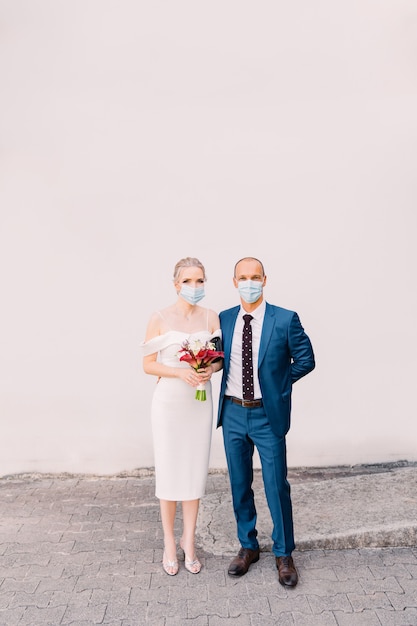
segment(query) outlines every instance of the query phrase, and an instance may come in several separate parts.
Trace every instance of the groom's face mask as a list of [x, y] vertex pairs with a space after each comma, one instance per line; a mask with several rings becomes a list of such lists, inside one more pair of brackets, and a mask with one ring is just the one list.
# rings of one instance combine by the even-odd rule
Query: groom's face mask
[[261, 296], [263, 292], [263, 281], [245, 280], [240, 280], [238, 283], [238, 288], [239, 294], [244, 301], [248, 303], [253, 303], [257, 301]]

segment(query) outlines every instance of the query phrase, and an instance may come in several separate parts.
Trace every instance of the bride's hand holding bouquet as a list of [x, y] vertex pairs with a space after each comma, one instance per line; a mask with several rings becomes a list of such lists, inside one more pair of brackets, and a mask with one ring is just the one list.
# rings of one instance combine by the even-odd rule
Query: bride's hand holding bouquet
[[[215, 349], [214, 343], [209, 341], [203, 342], [200, 340], [190, 341], [186, 340], [183, 343], [178, 353], [178, 357], [180, 361], [187, 362], [197, 374], [205, 374], [205, 370], [216, 360], [223, 357], [224, 353]], [[195, 398], [201, 401], [205, 401], [206, 397], [205, 382], [201, 382], [197, 384], [197, 388]], [[192, 380], [189, 380], [190, 384], [194, 384]], [[211, 378], [209, 373], [209, 375], [207, 379]]]

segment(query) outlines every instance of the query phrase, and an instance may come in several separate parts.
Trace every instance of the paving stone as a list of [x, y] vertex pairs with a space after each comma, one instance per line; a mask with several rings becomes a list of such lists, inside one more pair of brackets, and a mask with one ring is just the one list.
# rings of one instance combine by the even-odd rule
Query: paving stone
[[[0, 611], [0, 626], [16, 626], [22, 623], [21, 620], [25, 610], [22, 606], [21, 608], [9, 609], [3, 610], [2, 608]], [[42, 626], [45, 624], [46, 626], [46, 622], [43, 622]]]
[[[297, 612], [293, 612], [294, 626], [338, 626], [335, 616], [332, 612], [324, 612], [318, 615], [309, 615], [301, 614]], [[354, 626], [354, 623], [351, 624]]]
[[377, 615], [374, 611], [368, 610], [364, 610], [363, 612], [347, 613], [343, 613], [336, 610], [334, 613], [338, 626], [382, 626]]
[[[344, 468], [297, 469], [290, 472], [295, 504], [297, 548], [294, 557], [300, 579], [297, 588], [289, 589], [279, 585], [270, 538], [271, 523], [266, 508], [260, 472], [256, 473], [254, 484], [258, 498], [261, 557], [245, 576], [237, 579], [227, 575], [227, 568], [238, 547], [227, 475], [220, 471], [210, 473], [197, 528], [197, 552], [203, 564], [201, 574], [193, 576], [184, 569], [182, 553], [178, 552], [180, 571], [176, 577], [167, 576], [162, 569], [163, 536], [158, 503], [154, 495], [154, 478], [152, 472], [110, 477], [31, 475], [0, 478], [0, 626], [92, 626], [97, 623], [117, 626], [273, 626], [417, 626], [417, 548], [414, 534], [417, 520], [415, 492], [417, 481], [417, 465]], [[177, 537], [181, 531], [181, 510], [180, 506], [176, 523]], [[332, 493], [340, 504], [340, 511], [330, 504]], [[390, 522], [381, 531], [381, 518], [387, 515]], [[344, 503], [354, 510], [346, 516]], [[354, 512], [358, 528], [353, 527]], [[358, 514], [367, 507], [366, 515]]]

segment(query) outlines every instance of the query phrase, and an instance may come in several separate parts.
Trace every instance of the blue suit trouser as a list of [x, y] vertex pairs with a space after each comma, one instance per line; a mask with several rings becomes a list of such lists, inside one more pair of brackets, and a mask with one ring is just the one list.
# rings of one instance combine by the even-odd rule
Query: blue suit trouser
[[286, 443], [285, 436], [279, 437], [273, 433], [263, 407], [255, 408], [242, 407], [225, 398], [223, 406], [222, 417], [223, 437], [231, 488], [234, 513], [236, 518], [238, 538], [242, 547], [254, 550], [259, 548], [256, 526], [257, 516], [254, 494], [252, 487], [253, 479], [253, 462], [254, 446], [258, 450], [261, 466], [266, 498], [273, 523], [272, 539], [273, 543], [272, 550], [275, 556], [290, 556], [295, 547], [290, 486], [287, 479]]

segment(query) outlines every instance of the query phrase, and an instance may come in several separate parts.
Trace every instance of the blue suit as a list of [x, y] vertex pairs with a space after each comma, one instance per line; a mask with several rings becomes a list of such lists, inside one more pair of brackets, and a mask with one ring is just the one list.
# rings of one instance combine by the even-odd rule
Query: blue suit
[[290, 556], [295, 547], [290, 489], [287, 477], [286, 444], [285, 437], [290, 427], [292, 384], [314, 369], [315, 363], [313, 348], [296, 312], [266, 303], [266, 307], [259, 348], [258, 365], [258, 377], [262, 395], [262, 407], [248, 408], [237, 405], [225, 397], [234, 328], [240, 307], [236, 306], [220, 313], [224, 355], [223, 373], [220, 392], [217, 427], [222, 426], [224, 442], [239, 540], [243, 548], [258, 549], [254, 495], [252, 490], [254, 445], [257, 447], [261, 463], [266, 496], [273, 523], [273, 551], [276, 556]]

